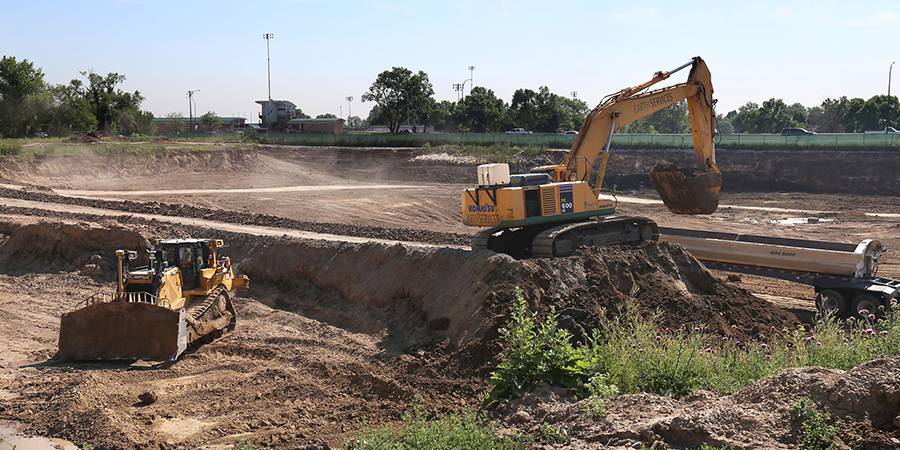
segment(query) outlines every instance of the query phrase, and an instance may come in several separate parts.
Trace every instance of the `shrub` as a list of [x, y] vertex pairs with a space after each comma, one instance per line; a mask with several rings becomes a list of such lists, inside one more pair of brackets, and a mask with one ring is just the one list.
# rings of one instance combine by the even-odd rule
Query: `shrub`
[[521, 291], [518, 287], [516, 293], [517, 303], [512, 312], [506, 327], [499, 330], [504, 349], [496, 371], [491, 374], [491, 390], [481, 406], [486, 407], [503, 400], [518, 397], [530, 391], [540, 382], [568, 388], [579, 394], [583, 391], [584, 382], [588, 380], [588, 371], [589, 363], [582, 350], [575, 348], [570, 341], [571, 335], [567, 330], [558, 328], [557, 314], [553, 308], [547, 315], [543, 322], [538, 321], [537, 313], [530, 313]]

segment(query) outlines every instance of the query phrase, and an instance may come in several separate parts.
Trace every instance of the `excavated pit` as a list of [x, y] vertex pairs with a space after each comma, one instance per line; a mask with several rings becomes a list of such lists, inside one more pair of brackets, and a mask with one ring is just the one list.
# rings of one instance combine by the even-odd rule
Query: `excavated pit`
[[225, 236], [236, 266], [254, 282], [248, 296], [267, 305], [355, 333], [377, 336], [386, 357], [439, 348], [455, 356], [445, 363], [480, 372], [489, 370], [497, 352], [497, 329], [504, 325], [518, 287], [531, 306], [543, 312], [554, 306], [577, 339], [582, 339], [601, 323], [601, 314], [613, 315], [631, 297], [644, 314], [659, 312], [663, 325], [675, 327], [702, 322], [714, 333], [748, 339], [773, 326], [792, 326], [798, 321], [793, 315], [718, 278], [677, 245], [653, 241], [636, 247], [629, 246], [583, 249], [568, 258], [519, 260], [488, 251], [475, 253], [459, 249], [376, 243], [358, 244], [225, 234], [174, 226], [152, 227], [49, 222], [0, 225], [0, 234], [8, 236], [0, 245], [0, 269], [9, 274], [75, 272], [107, 281], [112, 280], [115, 249], [143, 249], [160, 237]]

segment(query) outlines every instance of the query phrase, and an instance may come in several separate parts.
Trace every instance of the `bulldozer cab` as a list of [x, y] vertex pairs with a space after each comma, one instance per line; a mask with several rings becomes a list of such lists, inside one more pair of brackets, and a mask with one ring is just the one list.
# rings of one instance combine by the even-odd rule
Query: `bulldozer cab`
[[183, 287], [186, 291], [200, 287], [200, 270], [209, 267], [212, 259], [208, 241], [192, 240], [170, 240], [168, 241], [161, 241], [158, 248], [162, 251], [164, 259], [168, 267], [178, 267], [182, 275]]

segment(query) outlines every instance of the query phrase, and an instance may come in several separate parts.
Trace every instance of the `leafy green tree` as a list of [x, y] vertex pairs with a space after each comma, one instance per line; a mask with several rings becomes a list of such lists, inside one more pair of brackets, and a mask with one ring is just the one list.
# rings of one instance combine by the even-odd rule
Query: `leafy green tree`
[[435, 102], [432, 106], [429, 120], [436, 131], [447, 132], [456, 132], [459, 128], [458, 123], [455, 117], [455, 110], [457, 106], [457, 103], [445, 100], [439, 102]]
[[[72, 80], [71, 84], [82, 93], [89, 103], [93, 114], [96, 118], [100, 127], [108, 132], [114, 121], [122, 117], [121, 112], [125, 110], [139, 111], [139, 106], [144, 99], [138, 90], [130, 93], [115, 88], [121, 83], [125, 81], [125, 76], [117, 73], [109, 73], [104, 77], [90, 70], [80, 72], [88, 81], [87, 86], [79, 80]], [[127, 128], [128, 124], [121, 124]]]
[[183, 114], [179, 112], [172, 112], [168, 114], [167, 113], [166, 118], [170, 120], [171, 130], [179, 132], [184, 131], [185, 127], [185, 123]]
[[717, 132], [723, 135], [727, 135], [734, 134], [734, 127], [731, 122], [732, 121], [721, 114], [718, 114], [716, 120]]
[[557, 104], [560, 116], [560, 122], [558, 132], [564, 132], [568, 130], [579, 130], [589, 112], [588, 104], [582, 100], [559, 96], [557, 99]]
[[221, 120], [219, 116], [213, 111], [209, 111], [200, 117], [200, 121], [204, 127], [208, 132], [216, 131], [221, 125]]
[[483, 133], [491, 131], [498, 131], [501, 127], [505, 112], [506, 106], [503, 100], [495, 96], [493, 91], [480, 86], [475, 86], [471, 91], [457, 106], [455, 112], [455, 116], [459, 124], [467, 131], [478, 133]]
[[421, 71], [414, 73], [409, 69], [401, 67], [395, 67], [390, 70], [380, 73], [367, 92], [360, 97], [363, 102], [372, 101], [379, 107], [378, 121], [387, 125], [391, 132], [396, 132], [406, 117], [415, 118], [418, 111], [428, 107], [427, 99], [434, 95], [433, 87], [427, 75]]
[[381, 121], [381, 108], [377, 104], [372, 107], [365, 121], [367, 123], [371, 126], [372, 125], [385, 125], [385, 122]]
[[347, 120], [347, 128], [355, 130], [364, 129], [368, 127], [368, 123], [360, 118], [359, 116], [350, 116]]
[[56, 136], [63, 136], [75, 133], [84, 133], [96, 128], [98, 124], [96, 119], [91, 112], [89, 103], [72, 85], [55, 85], [49, 87], [49, 93], [52, 99], [52, 108], [47, 130], [49, 134]]
[[25, 135], [29, 125], [36, 120], [37, 111], [33, 108], [40, 104], [39, 100], [32, 99], [28, 104], [30, 98], [44, 91], [44, 75], [41, 68], [35, 69], [33, 63], [24, 58], [20, 63], [12, 56], [4, 56], [0, 61], [0, 135], [16, 137]]
[[545, 132], [552, 133], [558, 131], [561, 121], [561, 115], [558, 105], [560, 96], [550, 93], [548, 87], [542, 85], [537, 92], [527, 89], [519, 89], [514, 92], [512, 100], [510, 104], [508, 117], [510, 122], [516, 126], [539, 132]]
[[317, 120], [319, 118], [337, 118], [337, 116], [331, 113], [323, 113], [325, 114], [320, 114], [316, 116]]

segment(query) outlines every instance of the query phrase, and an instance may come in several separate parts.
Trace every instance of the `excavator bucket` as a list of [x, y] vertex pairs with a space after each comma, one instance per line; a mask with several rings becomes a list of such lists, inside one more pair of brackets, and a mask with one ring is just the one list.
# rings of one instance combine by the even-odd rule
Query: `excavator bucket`
[[722, 178], [720, 174], [714, 171], [706, 172], [694, 168], [686, 169], [680, 169], [671, 165], [659, 165], [650, 173], [650, 177], [656, 189], [667, 208], [675, 214], [710, 214], [716, 211], [719, 203], [719, 193], [722, 183]]
[[59, 361], [122, 360], [136, 360], [140, 359], [157, 361], [174, 360], [186, 349], [188, 344], [186, 319], [184, 310], [178, 311], [148, 303], [136, 302], [98, 302], [65, 314], [61, 318], [58, 352], [52, 359]]

